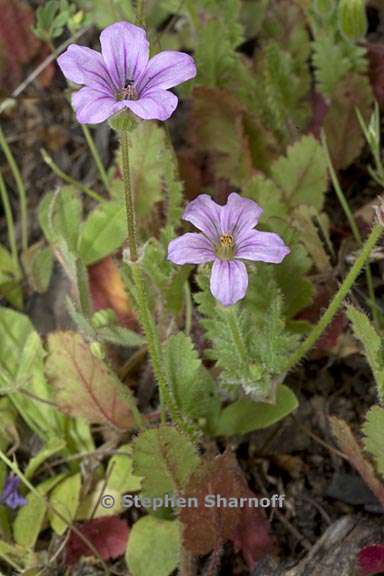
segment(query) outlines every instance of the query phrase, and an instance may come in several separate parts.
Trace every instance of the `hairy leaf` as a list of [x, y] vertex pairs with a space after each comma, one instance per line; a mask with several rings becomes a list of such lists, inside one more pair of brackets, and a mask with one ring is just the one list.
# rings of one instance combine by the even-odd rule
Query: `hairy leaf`
[[[81, 474], [77, 473], [64, 479], [54, 487], [50, 495], [49, 501], [52, 508], [49, 509], [48, 514], [51, 526], [55, 533], [61, 536], [71, 524], [75, 518], [80, 499], [81, 483]], [[59, 512], [60, 516], [55, 513], [55, 509]]]
[[384, 477], [384, 444], [383, 440], [384, 428], [384, 409], [378, 406], [374, 406], [369, 411], [362, 429], [365, 436], [364, 441], [365, 448], [374, 458], [378, 472]]
[[377, 332], [373, 325], [365, 314], [361, 312], [356, 308], [351, 305], [347, 309], [347, 315], [352, 324], [353, 330], [355, 335], [363, 345], [365, 354], [368, 362], [374, 375], [380, 401], [384, 404], [384, 356], [383, 341], [381, 337]]
[[351, 464], [358, 472], [367, 485], [384, 507], [384, 486], [377, 478], [371, 464], [364, 456], [361, 449], [350, 428], [345, 421], [336, 417], [330, 417], [331, 428], [333, 433], [341, 450], [344, 452]]
[[220, 403], [215, 391], [213, 381], [209, 373], [203, 366], [193, 345], [191, 338], [187, 336], [184, 333], [180, 332], [170, 337], [165, 344], [164, 355], [166, 368], [168, 373], [169, 381], [172, 386], [175, 399], [182, 413], [196, 420], [202, 419], [208, 423], [217, 415]]
[[204, 555], [219, 547], [227, 540], [233, 537], [240, 522], [243, 511], [241, 507], [207, 506], [205, 499], [207, 495], [219, 495], [225, 498], [239, 498], [248, 495], [249, 490], [235, 458], [229, 451], [211, 460], [205, 460], [193, 474], [183, 495], [187, 498], [194, 498], [197, 502], [197, 506], [182, 508], [179, 513], [179, 518], [183, 525], [183, 545], [191, 552], [196, 555]]
[[327, 189], [327, 161], [325, 152], [319, 142], [312, 136], [304, 136], [297, 142], [288, 149], [286, 157], [282, 157], [275, 162], [272, 167], [272, 176], [274, 181], [282, 190], [285, 201], [292, 207], [304, 204], [315, 207], [320, 211], [323, 206], [325, 193]]
[[150, 429], [140, 433], [133, 443], [133, 470], [135, 475], [143, 477], [142, 490], [143, 495], [150, 497], [162, 495], [169, 492], [175, 493], [181, 491], [187, 482], [190, 475], [199, 463], [199, 458], [193, 445], [186, 436], [175, 428], [163, 425], [156, 429]]

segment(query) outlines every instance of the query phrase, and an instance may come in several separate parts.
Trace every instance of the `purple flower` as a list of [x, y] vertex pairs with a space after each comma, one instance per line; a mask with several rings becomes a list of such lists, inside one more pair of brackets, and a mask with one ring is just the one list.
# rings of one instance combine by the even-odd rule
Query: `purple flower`
[[176, 239], [171, 241], [168, 248], [168, 259], [176, 264], [198, 264], [213, 262], [210, 283], [210, 288], [214, 297], [225, 306], [230, 306], [244, 297], [248, 286], [248, 275], [245, 265], [242, 260], [250, 260], [274, 263], [280, 263], [290, 251], [283, 241], [277, 234], [259, 231], [254, 229], [262, 213], [262, 209], [253, 201], [242, 197], [236, 193], [231, 193], [228, 198], [227, 204], [223, 206], [216, 204], [209, 195], [203, 194], [199, 196], [193, 201], [189, 203], [183, 215], [183, 219], [190, 222], [203, 233], [187, 233]]
[[21, 496], [18, 492], [20, 482], [20, 478], [14, 474], [10, 474], [7, 479], [4, 486], [3, 490], [0, 496], [0, 503], [5, 505], [12, 509], [26, 505], [27, 502], [25, 498]]
[[102, 122], [124, 109], [128, 109], [141, 118], [147, 120], [153, 119], [164, 120], [168, 119], [177, 107], [178, 99], [169, 89], [196, 76], [196, 68], [193, 58], [187, 54], [176, 51], [162, 51], [149, 60], [149, 46], [145, 30], [127, 22], [118, 22], [107, 27], [100, 35], [101, 53], [89, 48], [72, 44], [58, 59], [58, 64], [68, 80], [85, 86], [72, 95], [72, 104], [76, 111], [78, 122], [85, 124], [94, 124]]

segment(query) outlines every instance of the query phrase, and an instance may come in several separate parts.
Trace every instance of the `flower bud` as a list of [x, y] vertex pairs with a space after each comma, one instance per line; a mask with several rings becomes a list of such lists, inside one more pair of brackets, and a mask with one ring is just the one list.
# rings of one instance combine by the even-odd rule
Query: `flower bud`
[[313, 0], [314, 6], [314, 8], [317, 14], [321, 17], [326, 17], [330, 15], [335, 9], [336, 3], [335, 5], [335, 0]]
[[365, 0], [340, 0], [338, 11], [340, 32], [350, 41], [356, 41], [362, 39], [367, 32], [368, 24], [365, 6]]

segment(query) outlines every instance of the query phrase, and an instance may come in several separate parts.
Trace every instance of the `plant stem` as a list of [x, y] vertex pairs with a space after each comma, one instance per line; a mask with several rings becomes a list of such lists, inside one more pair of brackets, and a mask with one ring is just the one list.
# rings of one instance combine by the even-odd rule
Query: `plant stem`
[[19, 266], [18, 257], [16, 237], [13, 216], [11, 206], [9, 201], [8, 192], [0, 170], [0, 194], [4, 209], [6, 220], [8, 233], [8, 237], [12, 258], [15, 268], [15, 270], [19, 270]]
[[23, 180], [15, 159], [9, 147], [1, 127], [0, 128], [0, 144], [3, 150], [5, 156], [10, 166], [13, 176], [15, 180], [18, 192], [20, 204], [21, 231], [22, 243], [22, 247], [24, 251], [28, 249], [28, 229], [27, 196]]
[[228, 322], [231, 332], [233, 341], [239, 357], [240, 362], [243, 366], [247, 366], [248, 362], [248, 355], [244, 340], [243, 339], [238, 321], [238, 318], [233, 309], [233, 306], [225, 310], [226, 315], [227, 313]]
[[141, 265], [138, 258], [135, 210], [130, 168], [129, 155], [129, 138], [128, 129], [121, 130], [122, 163], [125, 199], [126, 203], [128, 235], [128, 241], [130, 253], [130, 267], [132, 271], [133, 279], [136, 289], [136, 296], [139, 318], [146, 337], [149, 355], [150, 356], [155, 378], [158, 384], [159, 388], [161, 412], [161, 420], [164, 424], [166, 416], [165, 410], [168, 409], [174, 422], [189, 435], [192, 440], [194, 433], [192, 429], [184, 422], [172, 395], [164, 372], [161, 349], [161, 340], [152, 314], [150, 308], [146, 291]]
[[130, 253], [130, 259], [134, 262], [138, 260], [136, 233], [136, 222], [135, 213], [134, 194], [132, 184], [129, 157], [129, 134], [127, 129], [123, 129], [121, 133], [122, 163], [125, 199], [126, 203], [127, 226], [128, 230], [128, 242]]
[[145, 26], [145, 0], [137, 0], [137, 8], [136, 17], [138, 25], [142, 25]]
[[80, 190], [95, 200], [100, 202], [105, 201], [103, 197], [90, 188], [84, 185], [68, 175], [63, 172], [59, 167], [53, 160], [49, 154], [43, 149], [41, 149], [41, 153], [44, 161], [51, 169], [56, 175], [69, 184]]
[[[340, 184], [330, 156], [324, 131], [323, 130], [321, 136], [322, 144], [327, 156], [329, 170], [333, 186], [335, 190], [336, 194], [346, 216], [356, 242], [361, 246], [363, 243], [359, 228], [351, 211]], [[369, 304], [374, 322], [376, 326], [379, 326], [379, 314], [376, 302], [372, 276], [370, 267], [368, 263], [365, 272], [369, 298]]]
[[104, 185], [105, 189], [109, 192], [109, 182], [107, 173], [102, 162], [101, 158], [94, 141], [92, 137], [91, 133], [87, 126], [83, 124], [81, 124], [82, 129], [87, 142], [96, 165], [100, 176], [100, 178]]
[[303, 359], [325, 330], [333, 319], [342, 303], [362, 269], [368, 258], [371, 252], [381, 237], [384, 231], [384, 227], [380, 224], [375, 224], [370, 234], [364, 244], [360, 254], [342, 283], [338, 291], [331, 301], [326, 311], [316, 325], [312, 329], [310, 333], [295, 352], [291, 356], [288, 360], [284, 371], [288, 371]]
[[11, 461], [0, 449], [0, 458], [11, 471], [19, 477], [21, 481], [31, 492], [44, 501], [47, 510], [49, 510], [59, 517], [86, 545], [91, 549], [93, 553], [100, 561], [106, 574], [109, 575], [110, 571], [108, 567], [91, 541], [72, 523], [46, 499], [43, 493], [38, 491], [29, 481], [21, 471], [16, 463]]

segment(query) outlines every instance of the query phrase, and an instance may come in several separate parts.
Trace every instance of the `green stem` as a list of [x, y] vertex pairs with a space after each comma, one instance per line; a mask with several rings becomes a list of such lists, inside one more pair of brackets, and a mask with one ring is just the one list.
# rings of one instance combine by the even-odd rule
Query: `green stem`
[[291, 356], [288, 361], [284, 371], [288, 371], [301, 361], [317, 341], [333, 319], [367, 260], [371, 252], [381, 237], [384, 231], [384, 227], [380, 224], [375, 224], [370, 234], [364, 244], [359, 256], [342, 283], [338, 291], [331, 301], [326, 311], [316, 325], [312, 329], [310, 333], [295, 352]]
[[238, 321], [238, 317], [233, 309], [233, 306], [224, 310], [227, 316], [229, 327], [231, 331], [233, 341], [239, 357], [240, 362], [243, 366], [247, 366], [248, 362], [248, 355], [245, 343], [243, 339]]
[[191, 439], [194, 437], [194, 432], [184, 421], [172, 396], [164, 370], [163, 365], [161, 349], [161, 342], [154, 318], [151, 312], [140, 262], [138, 260], [138, 252], [136, 238], [136, 223], [134, 201], [134, 196], [132, 187], [129, 157], [129, 137], [128, 130], [121, 130], [121, 136], [123, 177], [127, 216], [128, 238], [132, 274], [136, 290], [136, 297], [140, 323], [144, 331], [155, 378], [158, 384], [159, 388], [161, 412], [161, 421], [165, 422], [165, 410], [168, 409], [174, 422], [189, 435]]
[[108, 567], [101, 557], [99, 553], [94, 546], [89, 540], [76, 526], [68, 521], [68, 519], [49, 502], [47, 500], [44, 495], [36, 489], [20, 470], [17, 464], [13, 462], [0, 450], [0, 458], [11, 471], [18, 476], [23, 484], [34, 494], [44, 502], [46, 509], [51, 511], [56, 515], [90, 548], [95, 556], [100, 560], [106, 574], [109, 575], [110, 571]]
[[145, 0], [137, 0], [137, 10], [136, 14], [137, 24], [140, 25], [145, 26]]
[[21, 227], [22, 247], [24, 251], [28, 249], [28, 231], [27, 196], [23, 180], [21, 174], [14, 157], [9, 147], [1, 127], [0, 128], [0, 144], [3, 150], [5, 156], [10, 166], [13, 176], [15, 180], [18, 192], [20, 204]]
[[[324, 131], [322, 131], [321, 137], [323, 146], [327, 156], [328, 165], [332, 183], [341, 206], [346, 216], [356, 242], [361, 246], [363, 243], [359, 228], [351, 211], [340, 184], [330, 156]], [[369, 299], [369, 304], [374, 322], [376, 326], [379, 326], [379, 311], [376, 302], [372, 275], [369, 263], [365, 270]]]
[[105, 201], [103, 197], [90, 188], [84, 185], [68, 175], [63, 172], [44, 149], [41, 149], [41, 153], [44, 161], [51, 169], [53, 172], [63, 180], [86, 194], [95, 200], [100, 202]]
[[16, 236], [15, 232], [14, 221], [11, 207], [6, 186], [0, 170], [0, 194], [4, 209], [6, 219], [8, 234], [8, 238], [13, 262], [16, 270], [20, 270], [19, 266], [17, 247]]
[[123, 129], [121, 133], [122, 164], [123, 172], [124, 189], [126, 205], [126, 210], [128, 234], [128, 242], [130, 253], [130, 258], [134, 263], [138, 258], [136, 234], [136, 223], [135, 212], [134, 195], [131, 178], [131, 174], [129, 156], [129, 134], [127, 129]]
[[108, 176], [103, 164], [99, 153], [93, 139], [90, 131], [86, 125], [81, 124], [82, 129], [87, 142], [96, 165], [100, 176], [100, 178], [104, 185], [105, 189], [109, 192], [109, 183]]

